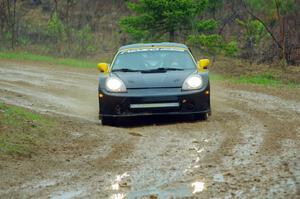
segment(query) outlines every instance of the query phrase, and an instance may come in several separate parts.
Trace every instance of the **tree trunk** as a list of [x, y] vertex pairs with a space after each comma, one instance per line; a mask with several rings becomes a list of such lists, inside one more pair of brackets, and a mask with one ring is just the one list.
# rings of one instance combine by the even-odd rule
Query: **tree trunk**
[[67, 0], [66, 11], [66, 20], [65, 18], [66, 24], [66, 30], [67, 40], [68, 51], [67, 53], [69, 57], [71, 50], [71, 40], [70, 25], [70, 15], [69, 17], [70, 13], [69, 14], [70, 10], [71, 4], [70, 0]]
[[280, 9], [278, 0], [273, 0], [275, 1], [277, 16], [279, 23], [281, 23], [280, 26], [280, 33], [281, 47], [282, 45], [281, 51], [282, 67], [285, 68], [288, 62], [288, 56], [286, 54], [286, 46], [287, 48], [286, 42], [286, 38], [285, 31], [286, 33], [285, 26], [285, 17], [283, 17], [280, 13]]
[[7, 0], [6, 3], [7, 17], [7, 32], [9, 32], [10, 31], [11, 33], [11, 22], [12, 24], [11, 20], [12, 22], [11, 17], [12, 19], [11, 14], [11, 9], [10, 0]]
[[54, 4], [54, 8], [52, 10], [50, 19], [52, 17], [54, 13], [58, 13], [58, 1], [57, 0], [53, 0]]
[[13, 15], [11, 25], [11, 36], [12, 34], [11, 43], [11, 48], [14, 49], [15, 45], [15, 36], [16, 30], [15, 32], [16, 17], [16, 4], [17, 0], [14, 0], [13, 3]]
[[57, 0], [54, 0], [54, 4], [55, 8], [54, 6], [54, 11], [57, 12], [58, 10], [58, 4]]
[[283, 59], [285, 59], [285, 63], [286, 65], [290, 64], [290, 54], [288, 49], [288, 45], [286, 31], [287, 31], [286, 24], [287, 26], [286, 19], [287, 21], [286, 17], [282, 17], [282, 31], [283, 29], [282, 37], [283, 43], [282, 41], [283, 47], [282, 53], [283, 55]]
[[169, 40], [170, 42], [174, 42], [175, 40], [175, 31], [174, 30], [170, 30], [169, 33]]
[[0, 6], [0, 14], [1, 12], [0, 17], [0, 24], [1, 28], [0, 26], [1, 31], [1, 35], [0, 35], [2, 39], [2, 37], [5, 27], [5, 20], [7, 20], [6, 16], [5, 7], [5, 2], [3, 1], [1, 1]]

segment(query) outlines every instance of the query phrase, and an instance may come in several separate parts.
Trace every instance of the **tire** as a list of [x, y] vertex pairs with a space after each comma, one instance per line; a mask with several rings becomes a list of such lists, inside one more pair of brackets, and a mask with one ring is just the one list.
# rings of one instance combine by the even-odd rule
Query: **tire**
[[102, 117], [101, 121], [103, 126], [104, 124], [106, 127], [106, 125], [110, 126], [114, 125], [114, 118], [108, 117]]
[[194, 120], [206, 121], [208, 119], [208, 115], [210, 114], [207, 113], [201, 113], [197, 114], [194, 114]]

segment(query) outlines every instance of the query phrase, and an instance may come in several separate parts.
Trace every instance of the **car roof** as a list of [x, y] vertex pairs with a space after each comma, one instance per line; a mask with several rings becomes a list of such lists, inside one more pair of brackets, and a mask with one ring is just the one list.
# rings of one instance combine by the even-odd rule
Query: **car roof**
[[168, 47], [168, 48], [172, 47], [179, 48], [183, 48], [188, 50], [188, 47], [186, 45], [178, 43], [167, 42], [163, 42], [161, 43], [140, 43], [128, 45], [123, 46], [119, 48], [119, 51], [135, 48], [144, 48], [155, 47], [153, 48], [158, 47]]

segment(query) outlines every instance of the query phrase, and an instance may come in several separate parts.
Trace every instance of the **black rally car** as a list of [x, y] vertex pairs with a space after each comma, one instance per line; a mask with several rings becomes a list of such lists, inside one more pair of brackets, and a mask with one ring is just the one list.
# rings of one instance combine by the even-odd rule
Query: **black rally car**
[[152, 43], [148, 44], [136, 44], [124, 46], [119, 49], [110, 65], [106, 63], [98, 63], [98, 69], [100, 70], [98, 95], [99, 99], [99, 118], [102, 119], [102, 125], [109, 124], [116, 118], [121, 117], [147, 115], [189, 114], [193, 114], [198, 119], [206, 119], [211, 112], [210, 101], [210, 87], [207, 67], [209, 64], [209, 59], [203, 59], [198, 62], [195, 61], [191, 53], [186, 45], [175, 43]]

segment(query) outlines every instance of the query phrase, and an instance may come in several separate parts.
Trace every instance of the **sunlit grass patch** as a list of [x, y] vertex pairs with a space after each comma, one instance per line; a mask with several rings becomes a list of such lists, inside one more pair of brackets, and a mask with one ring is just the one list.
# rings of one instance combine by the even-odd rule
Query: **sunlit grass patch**
[[259, 74], [261, 75], [251, 76], [242, 76], [238, 78], [234, 78], [233, 81], [237, 83], [251, 84], [268, 85], [273, 86], [277, 86], [283, 83], [279, 80], [277, 80], [272, 76], [274, 75], [268, 74]]
[[290, 88], [298, 88], [300, 85], [295, 82], [291, 82], [285, 83], [280, 80], [276, 79], [273, 75], [268, 73], [255, 75], [251, 75], [245, 76], [235, 77], [217, 74], [215, 73], [211, 73], [210, 75], [210, 79], [212, 82], [221, 81], [226, 81], [237, 84], [250, 84], [266, 86], [275, 86], [273, 87], [282, 86], [286, 86]]
[[213, 81], [220, 81], [228, 79], [229, 78], [227, 78], [222, 75], [214, 73], [210, 73], [209, 76], [210, 80]]

